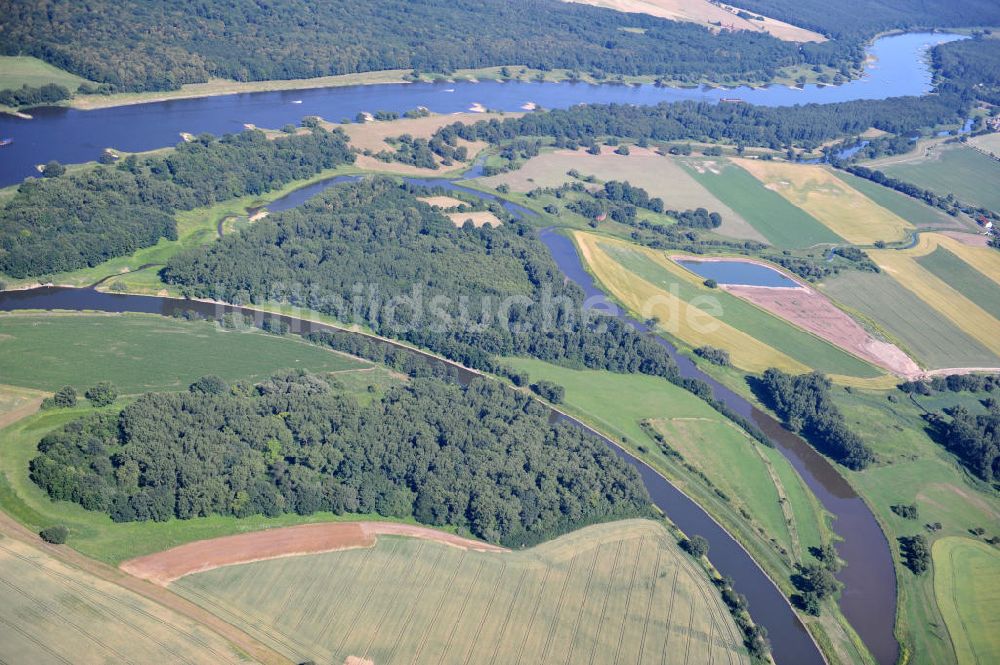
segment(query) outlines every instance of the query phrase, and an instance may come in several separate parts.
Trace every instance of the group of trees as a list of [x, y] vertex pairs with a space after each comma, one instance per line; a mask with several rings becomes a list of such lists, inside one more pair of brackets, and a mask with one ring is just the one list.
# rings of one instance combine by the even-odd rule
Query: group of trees
[[[101, 407], [108, 406], [114, 403], [118, 396], [118, 389], [109, 382], [104, 381], [96, 384], [85, 391], [85, 396], [94, 407]], [[64, 386], [55, 392], [52, 397], [45, 399], [42, 404], [42, 409], [57, 408], [70, 408], [76, 406], [78, 400], [77, 391], [71, 386]]]
[[30, 87], [25, 84], [20, 88], [0, 90], [0, 105], [17, 108], [50, 104], [71, 98], [71, 92], [63, 86], [51, 83], [36, 87]]
[[649, 75], [685, 81], [768, 81], [783, 67], [805, 63], [852, 64], [860, 59], [860, 47], [807, 49], [756, 31], [713, 33], [701, 25], [550, 0], [458, 0], [450, 1], [374, 0], [364, 3], [335, 0], [319, 3], [297, 0], [263, 3], [246, 0], [228, 2], [95, 0], [85, 5], [73, 2], [13, 3], [8, 9], [0, 42], [2, 53], [32, 55], [117, 91], [163, 90], [219, 77], [243, 81], [300, 78], [394, 69], [450, 73], [455, 69], [517, 64], [544, 70], [563, 69], [598, 74]]
[[803, 435], [819, 450], [844, 466], [856, 470], [863, 469], [875, 460], [874, 453], [858, 435], [848, 429], [842, 414], [830, 397], [831, 382], [818, 372], [794, 376], [770, 367], [753, 386], [763, 402], [775, 411], [790, 429]]
[[894, 134], [913, 132], [929, 126], [961, 122], [974, 101], [974, 93], [964, 88], [943, 90], [934, 95], [782, 107], [767, 107], [736, 103], [721, 103], [686, 101], [666, 102], [651, 106], [636, 106], [628, 104], [588, 105], [529, 114], [516, 118], [482, 120], [470, 125], [456, 123], [440, 131], [448, 131], [468, 140], [482, 140], [498, 145], [523, 137], [546, 137], [560, 148], [592, 145], [603, 137], [664, 142], [685, 140], [734, 143], [738, 145], [767, 147], [781, 151], [791, 144], [812, 149], [831, 139], [858, 135], [873, 127]]
[[917, 534], [913, 536], [898, 537], [900, 552], [903, 559], [904, 565], [917, 575], [923, 574], [930, 568], [931, 562], [931, 552], [929, 544], [926, 537], [922, 534]]
[[316, 129], [309, 133], [268, 140], [262, 131], [253, 130], [216, 138], [205, 134], [162, 155], [130, 156], [115, 165], [103, 165], [58, 177], [26, 180], [19, 187], [16, 194], [0, 206], [0, 272], [20, 278], [92, 266], [158, 242], [160, 238], [177, 239], [174, 211], [191, 209], [250, 194], [260, 194], [355, 159], [342, 132]]
[[1000, 408], [994, 399], [986, 414], [973, 414], [961, 405], [945, 410], [951, 419], [938, 415], [928, 416], [939, 441], [962, 461], [965, 466], [977, 476], [990, 483], [1000, 482]]
[[386, 178], [373, 178], [334, 186], [299, 207], [261, 220], [241, 233], [227, 236], [215, 243], [175, 255], [162, 272], [163, 279], [191, 296], [213, 298], [239, 304], [279, 301], [316, 310], [346, 322], [359, 322], [384, 335], [400, 338], [476, 369], [495, 370], [497, 356], [523, 355], [571, 365], [671, 377], [677, 369], [665, 349], [617, 319], [583, 310], [584, 293], [575, 284], [567, 283], [533, 228], [514, 219], [497, 228], [459, 229], [442, 214], [416, 200], [413, 191]]
[[925, 395], [947, 391], [954, 392], [966, 391], [975, 393], [1000, 391], [1000, 374], [953, 374], [945, 376], [936, 375], [930, 378], [903, 382], [897, 387], [906, 394], [914, 393]]
[[531, 544], [597, 521], [651, 514], [649, 499], [637, 473], [594, 435], [561, 422], [548, 423], [548, 411], [529, 397], [490, 381], [476, 380], [467, 387], [434, 379], [415, 379], [363, 407], [323, 379], [303, 373], [279, 374], [256, 385], [227, 385], [216, 378], [199, 381], [186, 393], [146, 394], [117, 414], [94, 414], [44, 437], [30, 466], [31, 478], [54, 499], [71, 501], [121, 521], [183, 519], [217, 514], [241, 517], [254, 514], [376, 512], [387, 517], [414, 518], [424, 524], [460, 527], [487, 541], [516, 547]]

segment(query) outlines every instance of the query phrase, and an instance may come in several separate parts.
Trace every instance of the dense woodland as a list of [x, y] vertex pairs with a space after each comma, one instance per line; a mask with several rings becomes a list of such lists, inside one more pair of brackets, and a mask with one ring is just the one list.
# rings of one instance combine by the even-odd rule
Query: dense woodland
[[928, 2], [909, 0], [841, 0], [835, 3], [824, 0], [740, 0], [737, 5], [742, 8], [846, 40], [858, 35], [870, 36], [886, 30], [928, 27], [962, 27], [1000, 24], [1000, 7], [992, 0], [949, 0], [945, 2]]
[[96, 82], [109, 91], [164, 90], [217, 77], [244, 81], [290, 79], [394, 69], [405, 69], [447, 73], [457, 68], [520, 65], [546, 70], [555, 68], [599, 74], [650, 75], [685, 81], [771, 80], [779, 68], [800, 63], [846, 66], [858, 63], [861, 49], [832, 45], [807, 50], [756, 31], [714, 34], [702, 26], [552, 0], [374, 0], [367, 2], [294, 0], [211, 2], [196, 0], [92, 0], [82, 3], [71, 0], [16, 1], [5, 3], [4, 29], [0, 33], [0, 53], [31, 55]]
[[258, 385], [228, 385], [217, 379], [197, 381], [187, 393], [145, 394], [117, 414], [93, 414], [44, 437], [30, 466], [32, 479], [54, 499], [72, 501], [90, 510], [106, 512], [116, 521], [184, 519], [219, 514], [241, 517], [257, 514], [273, 516], [289, 512], [378, 513], [387, 517], [414, 518], [424, 524], [460, 527], [487, 541], [518, 547], [545, 540], [592, 522], [651, 514], [649, 499], [637, 473], [595, 436], [562, 422], [548, 423], [548, 411], [525, 395], [479, 379], [466, 387], [434, 379], [415, 379], [363, 407], [319, 377], [306, 374], [276, 375]]
[[1000, 408], [996, 400], [991, 400], [991, 407], [986, 414], [972, 414], [965, 407], [959, 406], [946, 410], [951, 420], [940, 416], [935, 416], [930, 419], [938, 439], [970, 469], [975, 475], [988, 482], [993, 483], [1000, 481]]
[[344, 321], [364, 324], [381, 334], [401, 338], [473, 368], [495, 370], [495, 356], [524, 355], [572, 365], [673, 377], [677, 369], [665, 350], [618, 320], [593, 314], [583, 321], [583, 293], [576, 285], [566, 282], [532, 227], [513, 220], [498, 228], [459, 228], [429, 205], [418, 201], [411, 190], [384, 177], [337, 185], [295, 209], [268, 217], [241, 233], [175, 256], [161, 273], [165, 282], [179, 286], [185, 294], [237, 303], [257, 303], [273, 299], [323, 312]]
[[946, 86], [972, 89], [977, 98], [992, 104], [1000, 104], [1000, 39], [988, 39], [979, 34], [975, 39], [957, 41], [942, 45], [933, 50], [932, 55], [935, 72], [943, 81]]
[[519, 118], [485, 120], [469, 125], [458, 123], [439, 130], [440, 135], [452, 133], [469, 140], [484, 140], [496, 145], [525, 137], [549, 137], [560, 147], [588, 146], [607, 136], [636, 140], [663, 141], [689, 140], [730, 142], [740, 145], [783, 149], [791, 145], [815, 149], [828, 140], [861, 134], [871, 126], [895, 134], [917, 131], [934, 125], [961, 122], [973, 102], [973, 94], [965, 90], [949, 90], [933, 95], [772, 108], [741, 103], [681, 102], [663, 102], [654, 106], [618, 104], [576, 106], [569, 109], [527, 114]]
[[786, 374], [771, 367], [752, 385], [759, 397], [780, 416], [788, 428], [803, 435], [819, 450], [844, 466], [856, 470], [864, 469], [875, 460], [874, 453], [860, 437], [847, 428], [843, 415], [831, 399], [829, 392], [832, 384], [827, 378], [817, 372], [796, 376]]
[[161, 238], [176, 239], [177, 233], [173, 212], [209, 205], [241, 196], [260, 194], [354, 159], [341, 132], [315, 130], [311, 133], [268, 140], [261, 131], [247, 131], [217, 138], [205, 134], [165, 154], [141, 157], [129, 156], [116, 165], [101, 165], [73, 174], [27, 180], [18, 187], [17, 194], [0, 207], [0, 271], [16, 279], [92, 266], [154, 244]]

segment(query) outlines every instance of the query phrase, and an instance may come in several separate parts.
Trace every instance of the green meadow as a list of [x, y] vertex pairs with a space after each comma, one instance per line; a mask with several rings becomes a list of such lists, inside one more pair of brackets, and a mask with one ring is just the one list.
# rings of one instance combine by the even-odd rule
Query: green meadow
[[369, 363], [315, 346], [294, 337], [279, 337], [258, 331], [224, 331], [214, 323], [181, 321], [156, 315], [132, 314], [38, 314], [13, 313], [0, 315], [0, 376], [6, 384], [51, 391], [71, 384], [80, 392], [98, 381], [109, 380], [125, 394], [159, 390], [181, 390], [201, 376], [213, 373], [227, 380], [263, 378], [278, 370], [299, 368], [319, 373], [368, 367]]
[[982, 344], [964, 332], [885, 272], [879, 274], [849, 270], [819, 284], [820, 290], [880, 331], [907, 351], [924, 367], [932, 368], [1000, 366], [1000, 359]]
[[935, 591], [953, 643], [959, 664], [966, 665], [994, 662], [1000, 653], [1000, 615], [996, 610], [1000, 603], [1000, 551], [984, 543], [967, 538], [942, 538], [933, 545], [933, 559], [936, 572], [934, 582]]
[[[826, 542], [828, 534], [824, 512], [786, 459], [777, 451], [757, 443], [699, 398], [661, 378], [643, 375], [627, 375], [601, 371], [568, 369], [532, 359], [511, 358], [504, 361], [528, 373], [532, 381], [546, 379], [562, 385], [566, 392], [564, 409], [619, 442], [623, 447], [668, 477], [718, 519], [749, 548], [779, 584], [786, 583], [790, 564], [805, 548]], [[641, 425], [647, 421], [664, 435], [669, 445], [682, 453], [690, 464], [712, 481], [712, 487], [672, 456], [665, 454]], [[787, 525], [777, 497], [784, 494], [795, 524]], [[745, 469], [727, 462], [729, 454], [746, 463]], [[714, 487], [722, 488], [729, 500], [721, 498]], [[751, 516], [749, 520], [740, 511], [745, 511]]]
[[[955, 662], [949, 636], [952, 623], [941, 613], [946, 609], [935, 590], [938, 570], [917, 576], [901, 565], [897, 538], [922, 533], [931, 541], [957, 536], [970, 536], [969, 529], [984, 528], [987, 536], [1000, 535], [1000, 498], [995, 491], [963, 471], [954, 457], [927, 435], [923, 409], [937, 411], [946, 406], [961, 404], [973, 411], [986, 411], [979, 401], [984, 396], [967, 393], [941, 393], [928, 397], [916, 396], [911, 399], [899, 391], [869, 391], [854, 389], [850, 392], [835, 387], [834, 400], [845, 416], [848, 426], [872, 446], [879, 458], [879, 463], [861, 472], [843, 471], [865, 499], [882, 525], [896, 558], [899, 589], [899, 634], [905, 636], [904, 646], [913, 663], [928, 664]], [[988, 611], [976, 605], [976, 596], [969, 594], [970, 585], [963, 585], [955, 602], [980, 615]], [[906, 519], [892, 512], [891, 505], [914, 504], [918, 510], [918, 520]], [[940, 521], [942, 528], [937, 532], [928, 531], [923, 525]], [[940, 563], [935, 545], [934, 566]]]
[[31, 87], [39, 87], [50, 83], [62, 85], [74, 93], [81, 83], [87, 83], [86, 79], [57, 68], [36, 58], [27, 56], [0, 56], [0, 89], [9, 89], [20, 88], [24, 85]]
[[734, 164], [723, 163], [718, 174], [703, 169], [701, 173], [688, 165], [688, 171], [701, 185], [726, 204], [735, 210], [773, 245], [780, 248], [803, 248], [822, 243], [843, 243], [843, 239], [807, 213], [790, 203], [778, 193], [766, 189], [757, 178]]
[[623, 266], [643, 279], [660, 287], [677, 289], [678, 297], [688, 302], [700, 296], [714, 298], [721, 308], [719, 319], [761, 341], [802, 363], [825, 373], [867, 378], [880, 376], [885, 373], [872, 365], [799, 328], [787, 323], [750, 303], [719, 289], [710, 289], [699, 287], [678, 278], [640, 252], [628, 250], [617, 245], [608, 244], [601, 247]]
[[995, 210], [1000, 210], [1000, 162], [987, 156], [972, 148], [959, 146], [939, 146], [933, 157], [915, 162], [911, 161], [886, 165], [879, 168], [888, 175], [930, 190], [940, 195], [953, 194], [961, 201]]
[[994, 317], [1000, 319], [1000, 290], [994, 282], [947, 249], [940, 246], [930, 253], [915, 259], [918, 264], [945, 282]]

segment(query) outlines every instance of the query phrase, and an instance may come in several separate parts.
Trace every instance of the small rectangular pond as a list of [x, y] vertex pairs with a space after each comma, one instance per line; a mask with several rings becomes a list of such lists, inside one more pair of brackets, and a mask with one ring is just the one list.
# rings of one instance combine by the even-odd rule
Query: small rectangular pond
[[709, 261], [695, 260], [678, 260], [679, 265], [707, 279], [713, 279], [719, 284], [771, 287], [798, 287], [799, 284], [776, 270], [764, 265], [741, 260], [713, 260]]

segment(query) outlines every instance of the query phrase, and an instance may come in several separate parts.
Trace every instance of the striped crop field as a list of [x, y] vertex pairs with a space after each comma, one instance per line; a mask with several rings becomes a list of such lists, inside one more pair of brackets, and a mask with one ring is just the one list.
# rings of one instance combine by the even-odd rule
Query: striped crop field
[[904, 239], [913, 228], [909, 222], [871, 200], [839, 178], [829, 169], [823, 166], [759, 160], [741, 159], [735, 161], [759, 180], [769, 189], [777, 192], [810, 215], [824, 224], [837, 235], [854, 244], [872, 244], [878, 241], [895, 241]]
[[676, 264], [660, 252], [619, 240], [576, 231], [574, 237], [585, 264], [607, 290], [627, 308], [643, 319], [657, 317], [659, 329], [693, 347], [709, 345], [729, 351], [733, 364], [744, 371], [759, 373], [770, 367], [777, 367], [787, 372], [802, 373], [815, 369], [828, 374], [840, 383], [859, 385], [880, 385], [886, 376], [885, 372], [821, 339], [721, 289], [710, 289], [702, 285], [703, 280]]
[[220, 637], [189, 619], [127, 590], [63, 563], [43, 552], [19, 541], [0, 535], [0, 606], [3, 610], [0, 620], [0, 661], [7, 663], [170, 663], [209, 664], [246, 662], [245, 657]]
[[[1000, 321], [961, 292], [962, 284], [953, 286], [918, 262], [919, 257], [930, 255], [929, 248], [934, 239], [928, 239], [926, 243], [909, 250], [870, 250], [871, 257], [884, 271], [967, 334], [979, 342], [994, 354], [1000, 355]], [[995, 285], [990, 281], [990, 289], [996, 289]]]
[[327, 663], [370, 662], [386, 665], [413, 663], [513, 664], [520, 663], [665, 663], [683, 665], [702, 663], [749, 663], [739, 631], [705, 573], [682, 551], [662, 525], [645, 519], [594, 525], [521, 552], [475, 552], [428, 541], [397, 537], [381, 537], [374, 547], [271, 560], [221, 568], [184, 577], [170, 587], [298, 662], [308, 659]]

